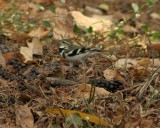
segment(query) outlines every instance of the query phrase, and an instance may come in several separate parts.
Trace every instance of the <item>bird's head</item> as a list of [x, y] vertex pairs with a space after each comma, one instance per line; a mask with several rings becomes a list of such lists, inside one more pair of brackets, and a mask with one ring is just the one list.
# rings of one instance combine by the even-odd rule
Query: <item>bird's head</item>
[[71, 43], [67, 40], [62, 40], [60, 41], [60, 45], [59, 49], [63, 49], [61, 50], [66, 49], [67, 50], [71, 45]]

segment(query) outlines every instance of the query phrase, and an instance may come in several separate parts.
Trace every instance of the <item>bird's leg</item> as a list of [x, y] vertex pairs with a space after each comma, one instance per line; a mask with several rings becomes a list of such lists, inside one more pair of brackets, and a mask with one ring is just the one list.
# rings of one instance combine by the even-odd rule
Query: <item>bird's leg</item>
[[69, 68], [72, 68], [74, 66], [73, 63], [74, 62], [69, 62]]

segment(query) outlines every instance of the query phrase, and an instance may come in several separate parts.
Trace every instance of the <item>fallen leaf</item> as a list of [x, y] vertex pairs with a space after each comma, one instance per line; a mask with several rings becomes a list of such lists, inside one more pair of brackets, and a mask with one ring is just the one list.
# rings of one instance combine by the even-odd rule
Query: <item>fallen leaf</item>
[[16, 124], [18, 127], [25, 128], [33, 128], [34, 126], [34, 120], [33, 116], [31, 112], [31, 109], [26, 105], [23, 106], [21, 105], [17, 106], [16, 107], [16, 112], [15, 110], [16, 118]]
[[137, 60], [136, 59], [132, 59], [128, 58], [129, 59], [120, 59], [115, 63], [115, 67], [118, 68], [123, 68], [121, 69], [126, 68], [133, 67], [137, 65]]
[[3, 68], [4, 67], [6, 66], [6, 62], [0, 50], [0, 66], [1, 64]]
[[32, 37], [36, 37], [41, 39], [42, 38], [47, 37], [50, 31], [50, 29], [47, 29], [42, 26], [41, 26], [37, 29], [35, 29], [31, 31], [28, 35]]
[[125, 85], [127, 84], [127, 83], [124, 77], [122, 77], [122, 75], [118, 72], [117, 71], [115, 78], [114, 76], [114, 80], [118, 80], [122, 82], [124, 86]]
[[112, 80], [116, 77], [117, 71], [111, 69], [107, 69], [103, 71], [104, 75], [104, 77], [108, 80]]
[[7, 4], [7, 2], [3, 1], [2, 2], [1, 0], [0, 5]]
[[156, 20], [160, 20], [160, 15], [158, 13], [152, 12], [150, 15], [150, 17]]
[[12, 58], [16, 58], [20, 60], [22, 63], [24, 59], [22, 55], [18, 52], [8, 52], [10, 53], [3, 54], [3, 56], [6, 62], [8, 62], [8, 60]]
[[88, 114], [80, 112], [80, 111], [71, 110], [61, 109], [47, 109], [46, 112], [52, 114], [56, 114], [63, 115], [61, 114], [66, 115], [75, 114], [75, 113], [79, 114], [82, 119], [86, 120], [87, 118], [87, 120], [96, 124], [100, 124], [104, 126], [107, 126], [107, 123], [101, 119], [93, 115]]
[[76, 37], [75, 36], [75, 35], [73, 31], [73, 27], [68, 24], [67, 22], [63, 21], [58, 20], [60, 21], [55, 21], [55, 25], [53, 33], [55, 39], [61, 39], [65, 37], [66, 38]]
[[4, 30], [4, 35], [11, 39], [16, 41], [20, 43], [25, 42], [27, 41], [25, 40], [31, 40], [31, 37], [27, 34], [23, 32], [18, 32], [14, 30], [10, 29], [2, 29], [3, 32]]
[[25, 60], [25, 62], [30, 61], [34, 60], [33, 59], [33, 55], [41, 55], [39, 56], [43, 55], [43, 45], [39, 39], [37, 38], [33, 38], [32, 42], [30, 44], [29, 42], [27, 43], [28, 47], [23, 47], [23, 45], [20, 49], [20, 53], [24, 56]]
[[136, 120], [133, 120], [129, 121], [125, 124], [124, 128], [140, 128], [138, 126], [140, 122], [140, 119]]
[[25, 62], [33, 60], [33, 52], [31, 48], [29, 47], [21, 47], [20, 49], [20, 53], [24, 56], [25, 60], [24, 62]]
[[145, 68], [138, 67], [140, 68], [136, 67], [138, 68], [134, 69], [129, 73], [132, 73], [133, 76], [137, 78], [146, 77], [149, 75], [149, 71]]
[[118, 114], [120, 115], [113, 116], [113, 123], [117, 125], [120, 125], [121, 121], [122, 123], [123, 118], [123, 114]]
[[159, 57], [160, 55], [160, 43], [154, 43], [147, 45], [147, 55], [150, 56], [155, 57]]
[[37, 38], [33, 38], [32, 42], [30, 43], [33, 43], [33, 50], [32, 48], [33, 52], [33, 55], [43, 55], [43, 45], [41, 41]]
[[[81, 84], [79, 85], [78, 85], [76, 90], [77, 90], [75, 94], [76, 97], [82, 97], [86, 98], [86, 99], [90, 97], [90, 94], [92, 87], [90, 84]], [[100, 96], [107, 96], [111, 93], [107, 91], [103, 88], [97, 87], [95, 87], [95, 88], [95, 96], [99, 95]]]
[[151, 120], [147, 119], [142, 119], [141, 123], [141, 127], [146, 128], [151, 128], [153, 123], [154, 122], [150, 119]]
[[139, 59], [137, 64], [141, 65], [139, 66], [147, 67], [149, 65], [150, 61], [150, 59], [148, 58], [141, 58], [140, 61]]
[[110, 29], [110, 27], [112, 24], [112, 22], [106, 19], [101, 19], [98, 17], [99, 18], [93, 17], [88, 17], [82, 14], [81, 12], [77, 11], [71, 11], [69, 15], [69, 18], [71, 22], [72, 20], [72, 25], [76, 24], [76, 25], [85, 27], [87, 28], [92, 27], [94, 31], [105, 31], [109, 29]]

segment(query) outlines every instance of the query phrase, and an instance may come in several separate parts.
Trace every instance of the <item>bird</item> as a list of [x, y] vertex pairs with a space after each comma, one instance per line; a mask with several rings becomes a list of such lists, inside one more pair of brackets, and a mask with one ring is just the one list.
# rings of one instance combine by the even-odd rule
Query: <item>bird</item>
[[62, 57], [67, 60], [70, 61], [70, 66], [69, 66], [70, 68], [73, 67], [73, 63], [71, 63], [75, 61], [79, 61], [83, 64], [82, 65], [84, 80], [84, 89], [81, 90], [85, 91], [87, 87], [87, 81], [86, 68], [87, 70], [86, 66], [85, 59], [87, 59], [87, 58], [92, 56], [103, 52], [107, 52], [111, 50], [102, 50], [95, 48], [91, 48], [83, 46], [75, 45], [71, 41], [67, 39], [64, 39], [60, 41], [59, 52]]
[[92, 48], [83, 46], [75, 45], [71, 41], [67, 39], [64, 39], [60, 41], [59, 52], [62, 57], [67, 60], [71, 62], [78, 61], [82, 62], [82, 64], [84, 64], [84, 60], [87, 58], [100, 53], [105, 52], [111, 52], [111, 50], [101, 50], [96, 48]]

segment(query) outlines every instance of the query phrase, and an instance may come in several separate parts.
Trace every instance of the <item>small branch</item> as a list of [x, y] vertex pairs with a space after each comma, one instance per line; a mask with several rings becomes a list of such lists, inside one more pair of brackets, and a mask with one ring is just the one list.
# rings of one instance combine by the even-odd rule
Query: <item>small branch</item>
[[157, 68], [153, 73], [151, 77], [151, 78], [148, 79], [144, 85], [140, 90], [139, 92], [139, 96], [137, 97], [141, 98], [142, 95], [151, 84], [151, 83], [154, 79], [156, 76], [157, 72], [159, 72], [160, 66], [157, 67]]

